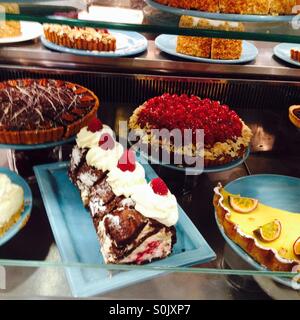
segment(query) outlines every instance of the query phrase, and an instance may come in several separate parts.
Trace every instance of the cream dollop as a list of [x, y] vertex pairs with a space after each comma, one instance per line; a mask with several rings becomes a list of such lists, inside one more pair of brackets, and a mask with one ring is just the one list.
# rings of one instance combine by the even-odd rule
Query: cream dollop
[[143, 166], [136, 161], [136, 166], [134, 172], [120, 170], [118, 167], [114, 167], [107, 175], [107, 181], [110, 185], [114, 193], [118, 196], [124, 195], [125, 197], [129, 197], [133, 194], [134, 190], [147, 183], [145, 177], [145, 172]]
[[78, 134], [77, 135], [76, 142], [79, 148], [92, 148], [93, 146], [97, 146], [99, 142], [101, 136], [106, 133], [112, 135], [110, 136], [115, 137], [114, 133], [110, 127], [106, 125], [103, 125], [103, 127], [100, 131], [94, 132], [89, 131], [87, 127], [82, 128]]
[[6, 224], [14, 214], [15, 214], [22, 208], [24, 200], [24, 194], [23, 190], [19, 185], [13, 184], [9, 178], [5, 174], [0, 174], [0, 227]]
[[114, 148], [110, 150], [105, 150], [98, 146], [96, 147], [92, 147], [88, 152], [86, 156], [87, 165], [95, 167], [96, 169], [104, 171], [111, 170], [117, 166], [118, 161], [122, 155], [124, 151], [123, 147], [120, 143], [116, 142], [115, 141]]
[[168, 227], [175, 225], [177, 222], [179, 217], [177, 201], [175, 196], [169, 192], [166, 196], [155, 194], [151, 186], [148, 184], [134, 190], [136, 191], [130, 196], [135, 203], [135, 209], [147, 218], [151, 218], [155, 220]]

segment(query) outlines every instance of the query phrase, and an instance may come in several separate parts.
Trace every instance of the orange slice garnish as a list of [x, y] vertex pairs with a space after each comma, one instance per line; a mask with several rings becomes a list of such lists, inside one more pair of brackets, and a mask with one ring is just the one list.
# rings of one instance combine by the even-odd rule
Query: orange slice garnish
[[256, 199], [243, 197], [237, 196], [229, 196], [229, 203], [233, 210], [240, 213], [249, 213], [255, 210], [258, 204], [258, 200]]
[[296, 256], [300, 256], [300, 236], [295, 242], [293, 246], [293, 249]]
[[253, 231], [254, 233], [261, 241], [266, 242], [270, 242], [274, 241], [280, 237], [282, 226], [281, 228], [281, 224], [279, 220], [275, 220], [271, 222], [259, 227], [259, 228]]

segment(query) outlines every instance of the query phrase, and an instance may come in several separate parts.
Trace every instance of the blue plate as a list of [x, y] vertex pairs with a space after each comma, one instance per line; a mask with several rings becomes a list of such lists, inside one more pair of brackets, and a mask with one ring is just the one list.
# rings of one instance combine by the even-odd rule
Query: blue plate
[[229, 21], [252, 22], [288, 22], [292, 20], [296, 15], [280, 15], [276, 16], [268, 15], [249, 15], [233, 14], [213, 13], [195, 10], [191, 10], [181, 9], [160, 4], [154, 1], [150, 0], [145, 0], [148, 5], [161, 11], [162, 11], [177, 15], [185, 15], [210, 19], [217, 20]]
[[158, 160], [153, 157], [149, 156], [140, 150], [135, 150], [133, 145], [129, 142], [130, 145], [133, 146], [134, 151], [141, 157], [145, 160], [150, 162], [152, 164], [160, 165], [167, 168], [178, 171], [191, 173], [189, 174], [194, 175], [198, 175], [204, 173], [214, 173], [227, 171], [235, 168], [239, 166], [245, 162], [249, 156], [250, 154], [250, 147], [248, 147], [243, 157], [243, 158], [236, 160], [224, 165], [218, 166], [214, 166], [207, 168], [201, 169], [189, 167], [182, 167], [175, 165], [162, 163]]
[[44, 149], [58, 146], [69, 143], [73, 142], [75, 140], [76, 136], [73, 136], [67, 139], [54, 142], [45, 143], [41, 144], [33, 144], [29, 145], [23, 144], [0, 144], [0, 149], [10, 149], [23, 151], [27, 150], [31, 150]]
[[[81, 200], [79, 192], [70, 181], [67, 174], [68, 163], [57, 163], [48, 165], [36, 166], [34, 169], [54, 236], [63, 261], [87, 264], [104, 264], [95, 230], [89, 214], [83, 206]], [[88, 296], [100, 294], [136, 283], [160, 275], [166, 271], [136, 269], [132, 265], [132, 270], [119, 272], [114, 274], [103, 268], [87, 268], [81, 267], [65, 268], [66, 272], [67, 278], [74, 296]], [[173, 253], [168, 258], [152, 263], [146, 266], [162, 266], [167, 267], [188, 266], [196, 264], [203, 263], [213, 260], [216, 256], [214, 252], [181, 208], [179, 206], [179, 220], [176, 226], [177, 234], [177, 242], [173, 249]], [[144, 165], [146, 172], [146, 176], [148, 180], [158, 177], [150, 165]]]
[[148, 45], [147, 39], [141, 34], [136, 32], [116, 30], [110, 30], [110, 33], [116, 37], [117, 41], [117, 47], [116, 51], [112, 52], [101, 52], [95, 51], [81, 50], [69, 48], [63, 46], [57, 45], [49, 41], [43, 36], [41, 38], [43, 45], [50, 49], [61, 52], [87, 56], [114, 58], [115, 57], [129, 56], [138, 54], [146, 50]]
[[293, 49], [300, 50], [300, 44], [292, 44], [286, 43], [282, 43], [274, 47], [273, 52], [275, 56], [286, 62], [294, 65], [300, 67], [300, 62], [291, 59], [290, 54], [290, 50]]
[[32, 208], [32, 195], [31, 190], [29, 186], [25, 180], [20, 176], [7, 168], [2, 167], [1, 169], [0, 167], [0, 173], [5, 174], [10, 178], [12, 182], [22, 187], [24, 192], [24, 209], [22, 213], [21, 214], [21, 218], [1, 237], [0, 238], [0, 245], [2, 245], [8, 241], [18, 233], [26, 224], [30, 216], [30, 215]]
[[[300, 194], [300, 179], [288, 176], [261, 174], [263, 175], [254, 175], [242, 177], [227, 184], [224, 188], [229, 192], [235, 194], [240, 194], [245, 197], [255, 198], [264, 204], [276, 208], [293, 212], [296, 214], [300, 214], [300, 208], [299, 204]], [[231, 240], [224, 232], [223, 227], [217, 223], [222, 234], [228, 244], [239, 256], [257, 270], [264, 271], [267, 270], [258, 263], [240, 247]], [[286, 278], [274, 277], [275, 280], [287, 286], [292, 287], [291, 279]]]
[[258, 51], [256, 47], [251, 43], [243, 40], [243, 50], [240, 59], [232, 60], [221, 60], [205, 58], [197, 57], [184, 54], [176, 52], [176, 48], [177, 36], [175, 35], [170, 35], [162, 34], [155, 39], [155, 45], [162, 51], [177, 57], [194, 61], [209, 63], [228, 64], [236, 64], [245, 63], [253, 60], [258, 56]]

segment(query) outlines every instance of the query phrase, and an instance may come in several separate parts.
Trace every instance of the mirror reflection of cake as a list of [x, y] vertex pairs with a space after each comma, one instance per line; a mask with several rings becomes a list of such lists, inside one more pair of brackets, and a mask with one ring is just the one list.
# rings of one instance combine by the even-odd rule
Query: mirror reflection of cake
[[263, 15], [288, 15], [293, 14], [293, 7], [298, 4], [299, 4], [297, 0], [239, 0], [241, 1], [233, 0], [167, 0], [154, 0], [161, 4], [183, 9], [204, 11], [209, 12], [217, 12], [231, 14]]
[[109, 33], [108, 29], [103, 29], [87, 27], [81, 27], [64, 25], [54, 24], [44, 24], [43, 27], [45, 38], [52, 43], [66, 47], [80, 50], [84, 50], [104, 52], [115, 51], [117, 47], [116, 46], [116, 37]]
[[[235, 60], [240, 58], [242, 53], [242, 40], [204, 37], [186, 36], [179, 35], [177, 38], [176, 52], [184, 54], [204, 58], [218, 59], [223, 60]], [[182, 16], [179, 23], [179, 27], [184, 28], [192, 28], [209, 30], [213, 30], [236, 31], [240, 32], [244, 31], [244, 27], [242, 23], [221, 21], [217, 20], [212, 20], [187, 16]]]
[[[5, 20], [4, 21], [0, 21], [0, 38], [12, 37], [16, 37], [21, 35], [21, 26], [19, 21]], [[0, 13], [4, 15], [5, 13], [18, 14], [20, 13], [18, 4], [14, 3], [0, 3]]]

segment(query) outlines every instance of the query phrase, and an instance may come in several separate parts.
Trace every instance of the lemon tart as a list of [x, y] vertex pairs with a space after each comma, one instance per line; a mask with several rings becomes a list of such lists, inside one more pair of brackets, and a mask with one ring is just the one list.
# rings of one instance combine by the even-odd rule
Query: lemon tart
[[[238, 196], [229, 193], [219, 184], [214, 190], [214, 199], [213, 201], [219, 223], [223, 228], [226, 235], [233, 241], [245, 250], [252, 258], [265, 267], [273, 271], [292, 271], [293, 267], [300, 264], [300, 258], [295, 251], [295, 244], [300, 235], [300, 214], [290, 212], [274, 208], [258, 203], [255, 209], [248, 213], [241, 213], [233, 209], [230, 203], [230, 197], [234, 197]], [[279, 226], [280, 223], [280, 231], [271, 241], [267, 241], [258, 234], [257, 230], [269, 229], [272, 227]]]

